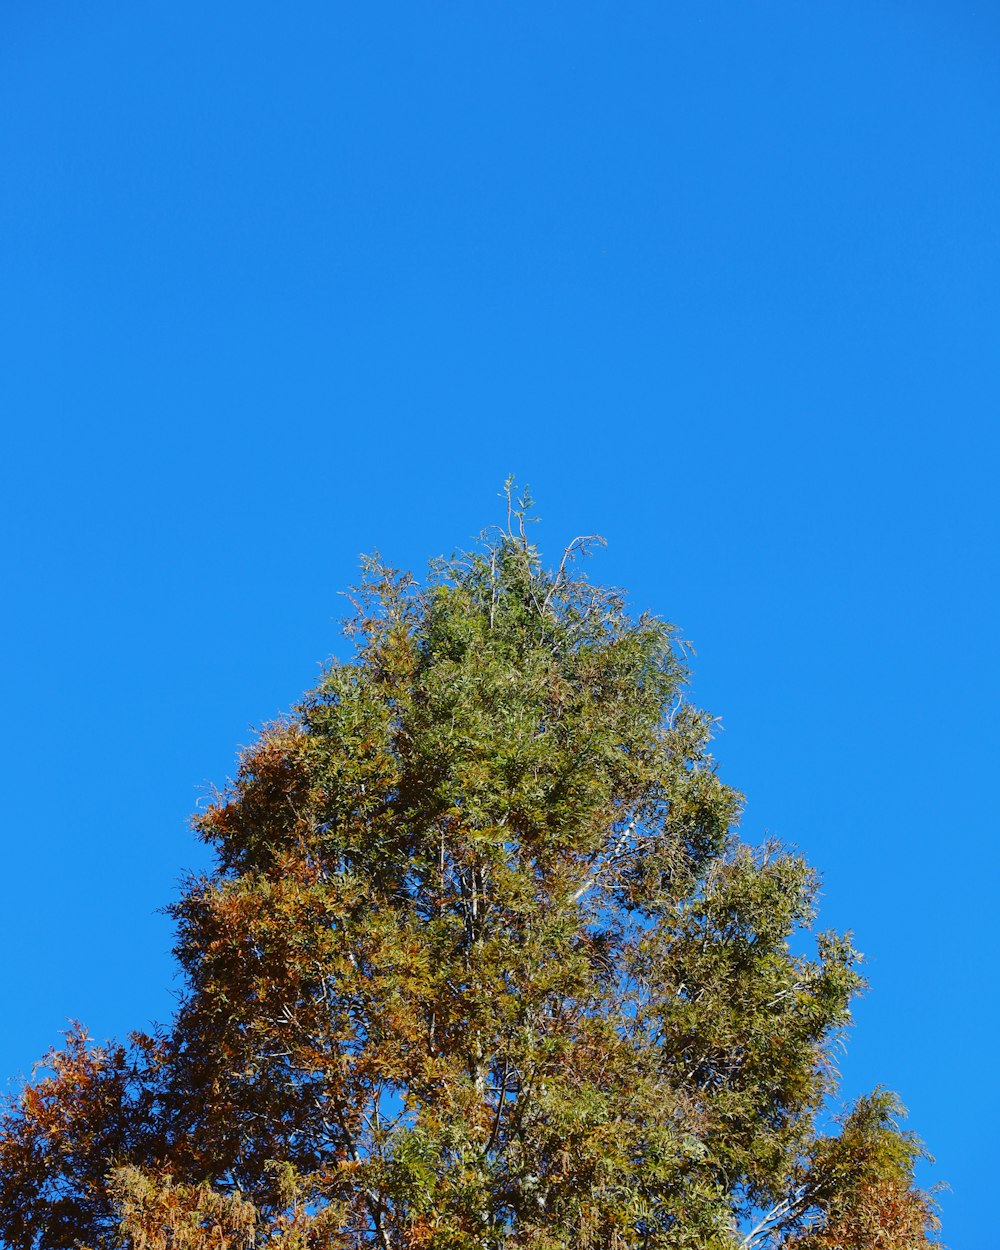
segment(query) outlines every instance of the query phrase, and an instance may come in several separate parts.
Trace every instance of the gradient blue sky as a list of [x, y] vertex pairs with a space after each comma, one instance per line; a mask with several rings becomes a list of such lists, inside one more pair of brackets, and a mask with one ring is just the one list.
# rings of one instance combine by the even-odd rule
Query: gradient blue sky
[[825, 874], [824, 923], [855, 929], [872, 981], [841, 1066], [848, 1095], [882, 1081], [900, 1091], [947, 1181], [945, 1237], [955, 1250], [992, 1245], [995, 1230], [996, 998], [997, 503], [1000, 294], [1000, 9], [967, 0], [338, 4], [21, 2], [0, 14], [0, 396], [3, 414], [3, 821], [0, 1073], [16, 1079], [76, 1015], [102, 1037], [167, 1016], [172, 1008], [169, 922], [154, 912], [203, 859], [184, 822], [207, 786], [231, 773], [235, 748], [316, 679], [318, 661], [344, 648], [337, 626], [360, 550], [417, 568], [500, 517], [499, 485], [513, 470], [539, 497], [539, 541], [553, 556], [573, 534], [598, 529], [610, 540], [592, 572], [630, 589], [633, 604], [675, 620], [696, 644], [695, 696], [724, 720], [717, 750], [724, 776], [749, 794], [745, 833], [793, 840]]

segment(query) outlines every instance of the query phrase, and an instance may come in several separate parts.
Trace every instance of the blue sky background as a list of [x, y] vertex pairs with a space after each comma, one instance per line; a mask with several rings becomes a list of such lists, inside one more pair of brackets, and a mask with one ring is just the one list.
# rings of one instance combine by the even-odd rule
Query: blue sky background
[[7, 3], [0, 18], [0, 389], [3, 417], [3, 650], [0, 1073], [16, 1079], [76, 1015], [102, 1036], [167, 1017], [171, 1009], [170, 924], [154, 911], [204, 859], [184, 823], [201, 794], [232, 771], [235, 748], [315, 680], [319, 661], [345, 647], [337, 628], [361, 550], [416, 568], [501, 517], [500, 483], [512, 471], [539, 497], [539, 541], [554, 557], [572, 535], [598, 529], [610, 540], [592, 572], [678, 624], [696, 644], [694, 696], [724, 720], [717, 750], [724, 776], [749, 794], [745, 832], [795, 841], [824, 873], [823, 923], [855, 929], [872, 981], [842, 1066], [848, 1096], [882, 1081], [900, 1091], [947, 1181], [945, 1239], [957, 1250], [992, 1245], [995, 1230], [996, 1034], [997, 503], [1000, 293], [1000, 9], [968, 0], [426, 4], [59, 3]]

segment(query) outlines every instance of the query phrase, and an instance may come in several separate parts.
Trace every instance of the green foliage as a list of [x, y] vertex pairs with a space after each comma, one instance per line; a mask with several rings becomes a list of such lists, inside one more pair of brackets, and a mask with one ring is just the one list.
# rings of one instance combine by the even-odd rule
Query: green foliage
[[813, 920], [817, 878], [799, 857], [773, 845], [754, 852], [734, 839], [741, 798], [719, 780], [708, 748], [712, 720], [684, 700], [685, 668], [673, 629], [652, 617], [631, 618], [619, 593], [590, 585], [573, 562], [592, 540], [577, 540], [556, 572], [546, 573], [512, 502], [510, 525], [471, 554], [436, 564], [426, 586], [371, 559], [355, 597], [355, 659], [333, 665], [290, 717], [269, 727], [243, 756], [235, 783], [194, 823], [217, 856], [212, 874], [189, 882], [173, 910], [186, 992], [170, 1029], [125, 1048], [96, 1052], [78, 1035], [8, 1112], [0, 1136], [0, 1239], [11, 1250], [260, 1246], [445, 1250], [783, 1247], [926, 1246], [935, 1223], [931, 1200], [912, 1185], [918, 1144], [894, 1126], [895, 1104], [881, 1093], [861, 1102], [834, 1138], [817, 1134], [817, 1116], [834, 1086], [830, 1052], [861, 984], [848, 940], [823, 933], [809, 958], [798, 953]]

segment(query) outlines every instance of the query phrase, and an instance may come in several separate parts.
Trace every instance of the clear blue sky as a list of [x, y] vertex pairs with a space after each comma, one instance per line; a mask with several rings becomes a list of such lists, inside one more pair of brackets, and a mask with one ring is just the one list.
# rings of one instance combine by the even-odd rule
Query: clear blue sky
[[949, 1182], [945, 1236], [955, 1250], [977, 1250], [995, 1242], [998, 690], [996, 585], [1000, 283], [1000, 9], [970, 0], [335, 4], [52, 2], [4, 5], [0, 43], [0, 401], [3, 413], [3, 662], [0, 1072], [16, 1078], [76, 1015], [103, 1037], [171, 1011], [170, 925], [154, 909], [174, 897], [181, 873], [204, 862], [184, 823], [207, 784], [224, 780], [253, 727], [289, 706], [339, 647], [340, 596], [365, 549], [417, 569], [500, 516], [499, 485], [513, 470], [539, 497], [539, 540], [553, 554], [574, 534], [598, 529], [610, 540], [593, 571], [680, 625], [697, 646], [695, 695], [724, 721], [717, 751], [725, 777], [748, 792], [747, 837], [769, 832], [797, 843], [825, 874], [824, 923], [855, 929], [872, 981], [842, 1066], [848, 1094], [882, 1081], [899, 1090]]

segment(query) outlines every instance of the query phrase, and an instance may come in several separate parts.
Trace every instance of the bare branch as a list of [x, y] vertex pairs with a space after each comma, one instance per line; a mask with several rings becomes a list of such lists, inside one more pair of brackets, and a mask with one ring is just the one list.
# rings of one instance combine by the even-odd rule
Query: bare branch
[[600, 861], [597, 868], [584, 881], [571, 897], [571, 902], [577, 902], [596, 884], [603, 870], [620, 858], [625, 848], [636, 829], [639, 817], [635, 816], [628, 824], [608, 856]]

